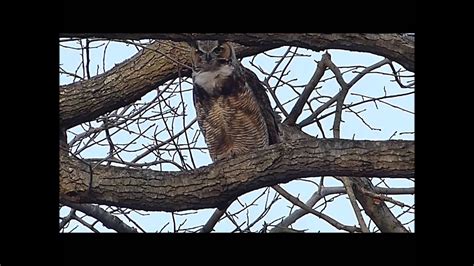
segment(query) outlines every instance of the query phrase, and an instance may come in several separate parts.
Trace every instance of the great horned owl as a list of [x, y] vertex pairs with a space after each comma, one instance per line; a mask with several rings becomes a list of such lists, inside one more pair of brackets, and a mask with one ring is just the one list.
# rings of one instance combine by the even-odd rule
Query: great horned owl
[[230, 43], [211, 40], [196, 42], [192, 51], [193, 79], [193, 94], [198, 123], [202, 131], [209, 149], [211, 159], [215, 161], [245, 153], [279, 142], [279, 135], [276, 116], [272, 109], [264, 87], [254, 73], [240, 64], [236, 57], [234, 49]]

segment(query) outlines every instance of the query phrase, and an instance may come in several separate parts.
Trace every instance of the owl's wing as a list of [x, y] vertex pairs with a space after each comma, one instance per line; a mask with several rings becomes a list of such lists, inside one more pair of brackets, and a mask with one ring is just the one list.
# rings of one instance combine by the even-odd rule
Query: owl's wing
[[277, 114], [273, 111], [265, 88], [262, 84], [254, 72], [244, 67], [243, 66], [244, 77], [247, 82], [252, 90], [260, 107], [267, 126], [269, 138], [269, 145], [281, 142], [280, 141], [279, 132], [277, 121]]
[[205, 106], [204, 99], [205, 97], [209, 97], [204, 93], [202, 92], [202, 88], [196, 85], [194, 85], [193, 90], [193, 100], [196, 112], [196, 116], [198, 124], [203, 134], [204, 138], [206, 138], [206, 129], [203, 123], [203, 122], [206, 118], [207, 114], [207, 106]]

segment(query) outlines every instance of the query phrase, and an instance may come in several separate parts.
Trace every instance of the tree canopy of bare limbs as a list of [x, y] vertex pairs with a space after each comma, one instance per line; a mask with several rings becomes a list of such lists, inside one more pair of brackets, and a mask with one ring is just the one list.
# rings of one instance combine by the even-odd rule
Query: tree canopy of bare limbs
[[[405, 34], [201, 34], [60, 34], [61, 60], [73, 54], [80, 57], [75, 68], [60, 65], [60, 75], [68, 81], [59, 86], [60, 137], [59, 144], [60, 232], [88, 231], [143, 232], [308, 232], [330, 231], [353, 232], [411, 232], [414, 228], [414, 141], [412, 105], [404, 106], [414, 98], [414, 36]], [[192, 100], [192, 85], [188, 42], [197, 39], [217, 39], [233, 42], [238, 57], [246, 67], [257, 73], [266, 88], [273, 107], [281, 119], [279, 126], [283, 134], [283, 142], [243, 155], [211, 164], [203, 138], [196, 121]], [[113, 46], [119, 45], [136, 50], [134, 55], [110, 68], [107, 60]], [[339, 56], [359, 58], [360, 52], [366, 53], [379, 61], [340, 65]], [[231, 207], [220, 213], [213, 209], [230, 203]], [[378, 127], [376, 121], [383, 121], [384, 127]]]

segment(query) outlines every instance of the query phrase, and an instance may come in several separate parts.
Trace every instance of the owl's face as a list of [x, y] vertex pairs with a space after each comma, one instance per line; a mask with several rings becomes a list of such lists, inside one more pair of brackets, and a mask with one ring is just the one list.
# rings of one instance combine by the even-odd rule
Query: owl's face
[[225, 65], [232, 64], [235, 59], [234, 51], [231, 45], [228, 42], [222, 43], [216, 40], [206, 40], [204, 41], [197, 41], [196, 45], [192, 51], [192, 59], [193, 69], [195, 72], [206, 71], [213, 71], [217, 70], [220, 66]]

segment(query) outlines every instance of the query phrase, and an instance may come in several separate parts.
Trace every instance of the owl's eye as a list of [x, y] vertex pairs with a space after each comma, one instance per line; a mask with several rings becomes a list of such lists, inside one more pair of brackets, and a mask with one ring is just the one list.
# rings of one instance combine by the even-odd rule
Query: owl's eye
[[216, 47], [213, 51], [213, 53], [218, 54], [220, 54], [223, 50], [223, 48], [221, 47]]
[[200, 56], [204, 53], [198, 49], [196, 49], [195, 52], [198, 56]]

